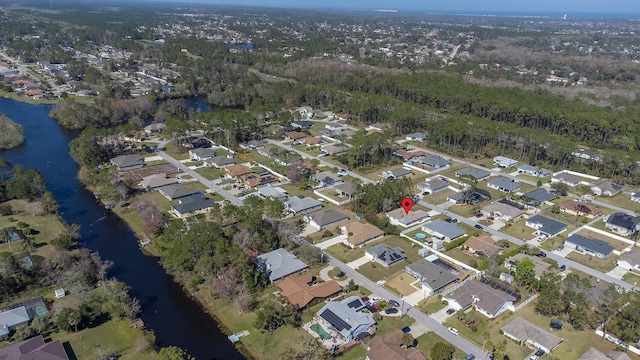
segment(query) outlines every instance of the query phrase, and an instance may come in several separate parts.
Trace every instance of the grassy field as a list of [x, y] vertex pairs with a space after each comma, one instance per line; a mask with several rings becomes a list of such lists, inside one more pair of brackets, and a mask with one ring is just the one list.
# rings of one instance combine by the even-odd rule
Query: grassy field
[[111, 320], [95, 327], [82, 330], [76, 333], [53, 333], [50, 337], [54, 340], [58, 339], [62, 342], [69, 342], [78, 360], [79, 359], [91, 359], [96, 358], [96, 351], [98, 347], [120, 355], [119, 359], [130, 360], [138, 359], [147, 360], [151, 360], [157, 358], [152, 351], [145, 351], [141, 352], [136, 349], [136, 342], [140, 342], [144, 336], [142, 330], [134, 329], [129, 326], [130, 320]]
[[426, 299], [419, 302], [416, 307], [427, 314], [431, 314], [436, 312], [448, 306], [437, 296], [431, 296]]
[[[403, 272], [399, 272], [388, 280], [386, 284], [386, 288], [393, 291], [398, 294], [402, 296], [406, 296], [420, 290], [410, 284], [416, 281], [416, 280], [410, 276]], [[419, 285], [419, 283], [415, 285]]]
[[[439, 342], [448, 343], [446, 341], [434, 332], [429, 331], [417, 338], [417, 347], [427, 358], [431, 359], [431, 349]], [[456, 348], [454, 355], [454, 359], [462, 359], [467, 355], [459, 349]], [[477, 357], [480, 354], [476, 354]]]
[[415, 321], [414, 319], [408, 316], [383, 316], [382, 320], [378, 321], [376, 327], [379, 334], [384, 334], [391, 330], [397, 329], [401, 329], [407, 326], [411, 326]]
[[428, 195], [422, 199], [428, 203], [438, 205], [443, 203], [446, 202], [448, 197], [453, 195], [457, 193], [456, 192], [450, 189], [446, 189], [436, 193]]
[[[340, 261], [346, 263], [353, 261], [360, 258], [364, 256], [364, 248], [358, 248], [352, 249], [342, 243], [338, 243], [340, 244], [333, 245], [325, 249], [326, 252]], [[323, 239], [328, 240], [329, 238]]]
[[640, 275], [636, 273], [632, 272], [628, 272], [623, 275], [622, 280], [630, 284], [636, 285], [636, 284], [640, 282]]
[[165, 153], [177, 160], [184, 160], [189, 159], [189, 153], [187, 149], [186, 148], [180, 149], [179, 149], [171, 142], [170, 142], [166, 144], [165, 148]]
[[524, 239], [529, 240], [535, 237], [533, 233], [535, 230], [525, 226], [525, 220], [521, 220], [509, 226], [509, 225], [502, 228], [501, 231], [518, 239]]
[[624, 208], [625, 209], [633, 211], [637, 213], [640, 212], [640, 203], [635, 202], [631, 201], [629, 195], [620, 193], [610, 197], [597, 197], [597, 200], [601, 201], [608, 204]]
[[446, 254], [457, 260], [469, 265], [473, 262], [476, 262], [477, 260], [476, 258], [468, 254], [457, 248], [453, 248], [455, 249], [447, 250]]
[[608, 256], [606, 259], [602, 259], [595, 257], [586, 255], [573, 251], [565, 257], [569, 259], [577, 262], [584, 265], [592, 268], [601, 272], [607, 272], [612, 270], [616, 265], [616, 257], [613, 255]]

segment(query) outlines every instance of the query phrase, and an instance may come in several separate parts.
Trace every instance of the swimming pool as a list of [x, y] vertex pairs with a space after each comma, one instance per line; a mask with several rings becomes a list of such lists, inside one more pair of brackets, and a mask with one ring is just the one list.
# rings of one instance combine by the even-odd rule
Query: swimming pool
[[317, 324], [312, 324], [310, 327], [311, 330], [315, 331], [319, 335], [321, 339], [326, 340], [328, 340], [332, 338], [332, 336], [327, 332], [323, 329], [321, 325], [316, 323]]
[[417, 233], [416, 235], [415, 233], [415, 238], [420, 240], [424, 240], [426, 238], [426, 234], [422, 233]]

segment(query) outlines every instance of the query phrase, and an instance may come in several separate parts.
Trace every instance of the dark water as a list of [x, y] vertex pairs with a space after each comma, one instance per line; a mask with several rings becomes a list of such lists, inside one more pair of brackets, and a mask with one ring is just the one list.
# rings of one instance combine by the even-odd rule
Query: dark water
[[67, 223], [81, 224], [82, 245], [99, 253], [103, 259], [111, 259], [115, 264], [109, 274], [131, 286], [131, 295], [138, 298], [142, 305], [143, 319], [147, 327], [154, 330], [159, 346], [175, 345], [185, 349], [199, 360], [217, 359], [224, 360], [244, 359], [218, 328], [216, 323], [193, 301], [186, 296], [182, 290], [165, 272], [155, 259], [142, 254], [137, 245], [137, 239], [124, 222], [96, 203], [92, 193], [84, 189], [76, 178], [77, 166], [69, 154], [68, 142], [78, 133], [65, 130], [47, 116], [51, 106], [27, 104], [0, 98], [0, 111], [16, 122], [23, 126], [27, 140], [21, 147], [0, 153], [1, 156], [13, 164], [21, 164], [26, 168], [37, 168], [47, 181], [49, 189], [57, 198], [60, 204], [60, 213]]

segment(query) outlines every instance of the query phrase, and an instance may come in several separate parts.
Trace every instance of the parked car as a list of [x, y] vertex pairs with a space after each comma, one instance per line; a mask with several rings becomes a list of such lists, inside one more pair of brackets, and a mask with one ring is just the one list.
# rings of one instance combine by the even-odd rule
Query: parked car
[[474, 226], [474, 227], [480, 230], [483, 230], [483, 227], [481, 225], [477, 224]]
[[370, 296], [369, 298], [371, 302], [375, 303], [376, 302], [380, 301], [382, 299], [378, 296]]
[[475, 355], [473, 354], [469, 354], [463, 359], [466, 360], [473, 360], [475, 359]]
[[564, 264], [560, 266], [561, 271], [566, 271], [566, 264], [565, 266]]
[[455, 335], [459, 335], [459, 331], [456, 328], [450, 327], [449, 326], [448, 331], [454, 334]]
[[455, 313], [456, 310], [452, 308], [449, 308], [446, 312], [447, 315], [451, 315], [451, 314]]
[[540, 348], [536, 351], [535, 355], [539, 357], [542, 357], [545, 353], [546, 352], [542, 349]]
[[564, 245], [560, 245], [557, 249], [558, 251], [562, 251], [564, 249]]
[[389, 300], [388, 302], [394, 306], [397, 307], [401, 306], [400, 305], [396, 300]]
[[385, 312], [387, 314], [394, 314], [398, 313], [398, 309], [396, 308], [388, 308], [390, 309], [386, 309]]
[[547, 254], [545, 252], [541, 251], [540, 252], [540, 253], [535, 256], [542, 257], [547, 257]]
[[411, 328], [407, 326], [408, 327], [405, 327], [402, 329], [403, 333], [409, 333], [411, 330]]

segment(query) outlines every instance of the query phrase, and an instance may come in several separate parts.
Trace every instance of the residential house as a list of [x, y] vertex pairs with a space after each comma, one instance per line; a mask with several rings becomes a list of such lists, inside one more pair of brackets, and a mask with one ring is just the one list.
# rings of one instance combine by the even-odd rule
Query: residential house
[[258, 193], [261, 197], [266, 198], [271, 198], [281, 200], [286, 199], [288, 195], [288, 192], [280, 187], [274, 186], [267, 186], [263, 187], [257, 189]]
[[240, 176], [247, 174], [253, 173], [254, 171], [250, 168], [246, 166], [238, 164], [236, 164], [225, 167], [226, 177], [232, 179], [234, 179]]
[[452, 164], [451, 163], [450, 161], [445, 159], [438, 155], [428, 155], [430, 156], [425, 156], [418, 159], [418, 160], [422, 165], [435, 169], [440, 169], [448, 167]]
[[314, 277], [309, 273], [305, 273], [297, 276], [290, 276], [281, 281], [276, 284], [279, 289], [280, 295], [290, 304], [296, 309], [304, 309], [326, 300], [332, 296], [342, 291], [341, 286], [335, 281], [331, 280], [314, 285], [312, 283]]
[[389, 180], [397, 179], [410, 176], [414, 174], [413, 173], [410, 169], [402, 168], [397, 168], [395, 169], [388, 170], [382, 172], [381, 176]]
[[324, 141], [321, 139], [317, 137], [309, 136], [311, 137], [307, 137], [300, 140], [302, 143], [309, 147], [316, 146], [320, 146]]
[[322, 171], [313, 175], [313, 178], [317, 181], [320, 186], [324, 188], [334, 186], [343, 183], [342, 178], [338, 174], [327, 171]]
[[624, 213], [618, 212], [607, 216], [604, 219], [606, 228], [611, 231], [620, 234], [624, 236], [629, 236], [637, 232], [640, 225], [638, 225], [638, 218], [632, 215]]
[[565, 239], [565, 246], [573, 248], [577, 251], [580, 251], [584, 254], [601, 258], [605, 258], [611, 254], [615, 250], [607, 242], [600, 240], [588, 238], [575, 234], [574, 234]]
[[419, 209], [415, 210], [411, 210], [407, 212], [402, 208], [398, 208], [384, 214], [389, 218], [390, 225], [401, 226], [405, 228], [413, 226], [427, 221], [430, 217], [429, 213], [423, 210]]
[[324, 128], [334, 133], [342, 130], [346, 127], [344, 125], [336, 123], [327, 123]]
[[160, 187], [177, 183], [177, 179], [172, 177], [168, 177], [166, 173], [157, 173], [159, 174], [154, 174], [144, 177], [139, 184], [139, 186], [147, 191], [149, 191]]
[[235, 162], [232, 157], [224, 156], [215, 156], [204, 160], [205, 165], [208, 166], [212, 166], [216, 168], [221, 169], [235, 164]]
[[341, 223], [345, 221], [349, 220], [349, 217], [336, 210], [332, 209], [324, 209], [308, 215], [304, 217], [304, 221], [308, 222], [310, 226], [314, 227], [318, 230], [322, 230], [329, 227], [336, 226]]
[[379, 244], [369, 248], [365, 250], [365, 256], [371, 259], [388, 268], [405, 260], [406, 258], [404, 250], [398, 247], [392, 248], [385, 244]]
[[525, 212], [523, 206], [515, 202], [504, 199], [498, 201], [491, 204], [487, 205], [482, 208], [482, 214], [487, 217], [491, 217], [505, 221], [517, 221], [524, 216]]
[[247, 142], [241, 143], [239, 145], [240, 147], [247, 150], [253, 150], [260, 149], [264, 147], [266, 143], [266, 141], [262, 140], [252, 140]]
[[559, 204], [560, 211], [573, 215], [579, 216], [583, 216], [589, 218], [595, 218], [601, 215], [601, 211], [596, 207], [590, 204], [585, 203], [574, 200], [567, 200]]
[[493, 287], [489, 281], [468, 281], [452, 294], [448, 296], [448, 299], [455, 301], [460, 309], [466, 309], [473, 306], [476, 311], [490, 319], [497, 317], [511, 307], [517, 299], [513, 294], [504, 291], [498, 287]]
[[285, 132], [285, 140], [290, 141], [297, 141], [304, 138], [310, 136], [307, 134], [302, 132], [296, 131]]
[[467, 176], [473, 178], [477, 181], [479, 181], [487, 179], [490, 177], [490, 173], [486, 171], [472, 168], [465, 168], [460, 170], [459, 170], [455, 173], [456, 177]]
[[266, 269], [267, 275], [272, 283], [273, 282], [285, 278], [285, 277], [305, 270], [308, 266], [293, 254], [281, 248], [268, 252], [257, 257], [256, 262], [257, 266], [263, 269]]
[[417, 185], [417, 188], [424, 193], [431, 194], [437, 193], [437, 192], [445, 190], [449, 188], [449, 182], [440, 178], [436, 178]]
[[458, 277], [454, 274], [446, 269], [435, 264], [431, 261], [425, 258], [423, 258], [405, 267], [405, 272], [420, 282], [422, 289], [427, 292], [427, 295], [431, 295], [439, 293], [448, 285], [458, 281]]
[[417, 141], [422, 142], [427, 140], [427, 135], [421, 132], [416, 132], [406, 135], [405, 139], [408, 141]]
[[351, 200], [354, 195], [355, 195], [357, 190], [357, 186], [352, 182], [348, 181], [334, 186], [333, 188], [336, 194], [341, 197], [345, 197]]
[[296, 110], [301, 117], [306, 118], [312, 118], [314, 114], [312, 108], [307, 106], [302, 106], [304, 107], [301, 107]]
[[597, 350], [591, 347], [577, 359], [579, 360], [632, 360], [626, 353], [618, 351], [610, 350], [606, 355], [603, 353]]
[[405, 334], [401, 329], [394, 329], [382, 335], [378, 335], [373, 338], [369, 345], [366, 360], [427, 360], [426, 356], [422, 354], [420, 350], [415, 347], [407, 347], [402, 345], [402, 341]]
[[341, 145], [327, 144], [329, 145], [325, 145], [321, 146], [321, 150], [324, 154], [329, 155], [335, 155], [343, 153], [349, 150], [349, 147], [345, 145]]
[[173, 201], [185, 197], [200, 193], [200, 190], [191, 189], [187, 188], [180, 184], [172, 184], [164, 186], [158, 188], [159, 193], [170, 201]]
[[317, 312], [317, 317], [321, 319], [323, 323], [339, 332], [344, 339], [348, 342], [358, 338], [362, 334], [366, 334], [376, 323], [370, 314], [361, 312], [366, 306], [358, 296], [352, 296], [339, 301], [333, 301], [329, 302]]
[[565, 184], [570, 187], [575, 187], [583, 183], [583, 179], [578, 176], [568, 173], [556, 173], [558, 174], [554, 174], [551, 180], [554, 183], [559, 182]]
[[545, 203], [550, 204], [551, 201], [556, 198], [556, 192], [550, 192], [544, 188], [540, 187], [540, 188], [535, 189], [526, 193], [521, 196], [521, 201], [527, 204], [527, 205], [537, 207]]
[[208, 211], [215, 206], [215, 202], [213, 200], [206, 198], [202, 193], [199, 193], [180, 198], [179, 201], [180, 203], [172, 206], [171, 212], [179, 218], [183, 218], [187, 216]]
[[535, 230], [537, 235], [544, 236], [548, 238], [552, 238], [563, 232], [567, 230], [567, 225], [563, 223], [544, 217], [540, 215], [536, 215], [526, 220], [525, 225], [526, 226]]
[[447, 200], [455, 204], [476, 205], [482, 202], [490, 200], [491, 196], [489, 192], [481, 189], [476, 189], [476, 191], [466, 190], [452, 195], [447, 198]]
[[472, 236], [462, 245], [464, 249], [475, 255], [482, 255], [489, 258], [496, 254], [500, 253], [503, 249], [496, 245], [495, 246], [496, 241], [489, 235], [484, 235], [478, 236]]
[[192, 160], [197, 161], [201, 161], [212, 157], [215, 156], [215, 151], [211, 148], [195, 148], [197, 149], [193, 149], [189, 150], [189, 155]]
[[640, 248], [634, 247], [629, 251], [624, 253], [618, 258], [617, 262], [617, 266], [622, 268], [628, 270], [640, 271]]
[[360, 247], [369, 242], [384, 237], [385, 235], [384, 231], [369, 223], [365, 222], [352, 222], [340, 227], [342, 235], [346, 237], [343, 243], [352, 248]]
[[595, 181], [591, 184], [591, 189], [595, 195], [600, 196], [612, 196], [622, 191], [623, 187], [618, 184], [606, 179], [599, 179]]
[[358, 133], [354, 130], [349, 128], [344, 128], [339, 131], [336, 131], [333, 135], [334, 138], [344, 140], [344, 139], [348, 140], [352, 139], [355, 134]]
[[438, 220], [428, 222], [422, 225], [422, 229], [434, 237], [449, 242], [458, 238], [466, 235], [467, 234], [456, 225], [452, 223], [447, 222], [441, 219], [436, 219]]
[[0, 315], [0, 340], [4, 340], [9, 336], [10, 332], [20, 327], [28, 325], [31, 319], [24, 305], [16, 308], [1, 312]]
[[514, 180], [509, 178], [503, 177], [498, 178], [488, 182], [487, 185], [488, 187], [507, 193], [512, 193], [517, 191], [521, 189], [521, 185]]
[[156, 133], [161, 132], [165, 129], [166, 125], [163, 123], [154, 123], [144, 127], [144, 131], [148, 134]]
[[306, 197], [292, 196], [287, 199], [283, 202], [286, 209], [293, 214], [297, 215], [306, 213], [322, 208], [322, 204], [318, 201], [310, 197]]
[[0, 358], [4, 360], [70, 360], [60, 340], [54, 340], [47, 343], [41, 334], [34, 337], [17, 343], [12, 344], [0, 349]]
[[380, 132], [388, 130], [388, 128], [386, 124], [382, 123], [375, 123], [367, 126], [367, 127], [365, 130], [369, 132], [378, 131]]
[[316, 124], [312, 121], [306, 120], [298, 120], [300, 121], [295, 121], [291, 122], [291, 127], [298, 130], [302, 129], [306, 129], [311, 127]]
[[518, 173], [536, 177], [545, 177], [550, 175], [551, 173], [546, 169], [540, 168], [526, 164], [523, 164], [518, 166], [517, 171]]
[[631, 195], [630, 200], [636, 202], [640, 202], [640, 192], [636, 192]]
[[416, 151], [396, 150], [393, 154], [397, 156], [404, 162], [408, 162], [419, 158], [425, 155], [425, 152], [420, 150]]
[[502, 168], [508, 168], [516, 166], [519, 163], [516, 160], [501, 156], [497, 156], [493, 158], [493, 162], [495, 166]]
[[539, 280], [543, 275], [546, 272], [550, 270], [552, 265], [544, 261], [541, 258], [532, 256], [523, 253], [519, 253], [505, 260], [505, 267], [515, 271], [518, 262], [524, 259], [528, 259], [530, 261], [534, 264], [534, 272], [535, 278]]
[[110, 159], [111, 164], [115, 165], [118, 169], [118, 171], [124, 171], [136, 169], [140, 168], [144, 166], [144, 159], [138, 154], [130, 154], [128, 155], [123, 155]]
[[541, 328], [519, 317], [517, 317], [501, 328], [504, 335], [519, 342], [521, 345], [541, 349], [548, 353], [557, 347], [563, 340], [563, 339], [549, 333], [545, 331]]
[[272, 183], [279, 181], [273, 174], [268, 171], [264, 171], [260, 173], [251, 173], [243, 175], [238, 177], [238, 182], [247, 189], [252, 189]]

